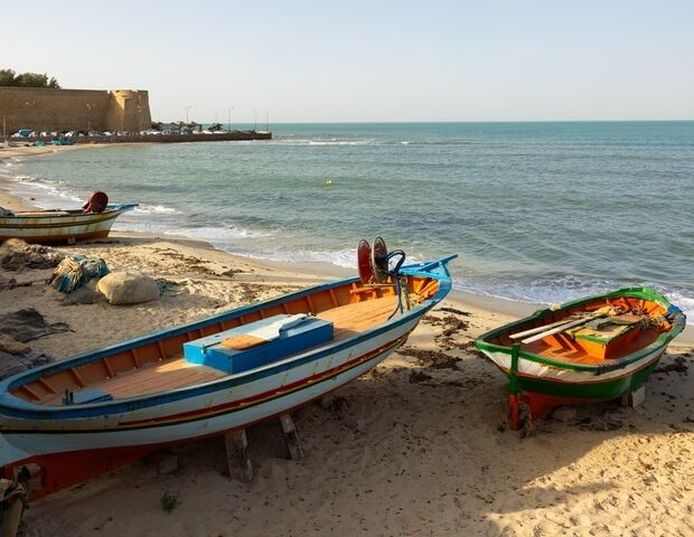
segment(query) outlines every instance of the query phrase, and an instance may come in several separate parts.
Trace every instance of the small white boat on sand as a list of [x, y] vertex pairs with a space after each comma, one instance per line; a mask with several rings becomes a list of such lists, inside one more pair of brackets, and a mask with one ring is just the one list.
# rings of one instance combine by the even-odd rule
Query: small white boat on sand
[[48, 244], [53, 243], [73, 243], [79, 240], [103, 238], [107, 237], [116, 218], [124, 212], [133, 209], [138, 204], [108, 204], [103, 212], [86, 212], [80, 209], [74, 210], [56, 210], [22, 211], [0, 217], [0, 243], [11, 238], [18, 238], [30, 243]]

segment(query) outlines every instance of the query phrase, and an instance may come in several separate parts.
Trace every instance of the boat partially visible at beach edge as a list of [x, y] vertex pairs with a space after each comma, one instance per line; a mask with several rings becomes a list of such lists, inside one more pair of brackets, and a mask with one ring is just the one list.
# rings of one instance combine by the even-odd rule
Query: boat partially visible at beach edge
[[455, 255], [428, 262], [398, 266], [383, 283], [373, 284], [355, 277], [323, 284], [225, 312], [183, 326], [162, 330], [60, 362], [32, 369], [0, 382], [0, 477], [23, 484], [31, 498], [37, 498], [135, 460], [171, 444], [228, 433], [289, 412], [327, 394], [369, 371], [405, 342], [424, 315], [450, 292], [451, 280], [447, 265]]
[[138, 204], [110, 204], [101, 212], [86, 212], [80, 209], [72, 210], [53, 210], [19, 211], [8, 215], [0, 216], [0, 243], [11, 238], [21, 239], [29, 243], [49, 244], [60, 243], [71, 243], [81, 240], [103, 238], [107, 237], [116, 218], [125, 212], [135, 208]]
[[669, 344], [685, 327], [686, 318], [683, 312], [652, 288], [640, 287], [622, 289], [565, 303], [559, 306], [537, 311], [529, 317], [502, 326], [477, 337], [475, 344], [508, 378], [508, 419], [510, 428], [518, 430], [529, 426], [559, 406], [613, 400], [638, 389], [654, 370]]

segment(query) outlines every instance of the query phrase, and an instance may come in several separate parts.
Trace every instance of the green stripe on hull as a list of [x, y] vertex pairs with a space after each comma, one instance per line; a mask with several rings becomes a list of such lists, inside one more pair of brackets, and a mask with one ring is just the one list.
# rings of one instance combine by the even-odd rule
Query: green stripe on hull
[[[520, 390], [562, 397], [593, 400], [610, 400], [618, 398], [623, 394], [634, 390], [646, 381], [657, 365], [661, 358], [657, 358], [653, 363], [631, 375], [609, 380], [604, 382], [578, 383], [558, 382], [539, 378], [518, 376], [517, 379]], [[507, 375], [510, 383], [510, 375]]]

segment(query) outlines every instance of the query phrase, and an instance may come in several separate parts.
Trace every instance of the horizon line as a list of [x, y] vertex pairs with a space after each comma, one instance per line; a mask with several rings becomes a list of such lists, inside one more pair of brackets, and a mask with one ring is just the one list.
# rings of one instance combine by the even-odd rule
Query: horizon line
[[[690, 118], [678, 119], [535, 119], [513, 120], [348, 120], [321, 120], [315, 121], [303, 120], [281, 121], [271, 121], [269, 124], [379, 124], [412, 123], [416, 123], [420, 124], [429, 123], [623, 123], [650, 122], [654, 123], [659, 122], [694, 122], [694, 117]], [[257, 123], [259, 127], [265, 125], [266, 121], [260, 122], [256, 122], [252, 121], [234, 121], [231, 125], [238, 124], [247, 125]], [[213, 121], [202, 121], [200, 124], [213, 123], [220, 123], [223, 125], [228, 122], [222, 121]], [[153, 121], [153, 123], [166, 123], [166, 121]]]

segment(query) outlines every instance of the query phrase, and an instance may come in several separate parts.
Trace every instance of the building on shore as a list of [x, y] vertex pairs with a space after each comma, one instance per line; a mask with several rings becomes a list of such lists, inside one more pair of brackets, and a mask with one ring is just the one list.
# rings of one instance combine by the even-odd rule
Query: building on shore
[[60, 89], [0, 86], [0, 135], [7, 136], [20, 129], [30, 129], [34, 131], [90, 131], [137, 132], [151, 128], [151, 116], [147, 90], [94, 90]]

